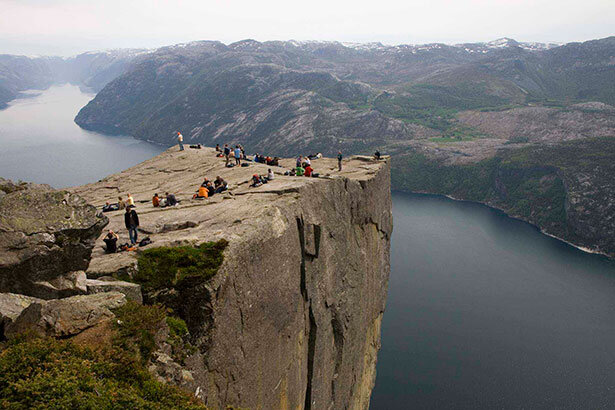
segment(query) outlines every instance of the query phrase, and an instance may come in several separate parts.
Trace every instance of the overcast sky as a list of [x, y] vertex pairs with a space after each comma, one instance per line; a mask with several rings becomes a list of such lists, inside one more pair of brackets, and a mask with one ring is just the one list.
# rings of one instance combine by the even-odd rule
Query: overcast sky
[[54, 55], [70, 55], [90, 50], [131, 47], [154, 47], [196, 40], [219, 40], [226, 43], [248, 38], [259, 40], [333, 40], [355, 42], [379, 41], [388, 44], [439, 42], [449, 43], [487, 41], [502, 37], [510, 37], [520, 41], [560, 42], [581, 41], [615, 35], [615, 0], [368, 0], [192, 0], [0, 0], [0, 53]]

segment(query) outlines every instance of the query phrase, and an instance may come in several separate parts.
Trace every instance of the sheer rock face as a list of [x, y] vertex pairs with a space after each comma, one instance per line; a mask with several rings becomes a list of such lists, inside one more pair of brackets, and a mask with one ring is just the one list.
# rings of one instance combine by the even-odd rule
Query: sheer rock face
[[[367, 408], [374, 381], [377, 354], [380, 344], [380, 326], [385, 305], [389, 271], [389, 249], [392, 227], [389, 162], [357, 157], [345, 159], [343, 172], [338, 172], [336, 159], [313, 160], [312, 165], [321, 178], [292, 177], [282, 175], [284, 168], [251, 163], [249, 167], [224, 168], [224, 159], [216, 158], [212, 149], [178, 151], [173, 147], [161, 155], [102, 181], [72, 190], [98, 206], [110, 198], [130, 192], [136, 201], [142, 229], [154, 242], [145, 249], [160, 246], [195, 245], [224, 238], [229, 241], [223, 264], [217, 274], [206, 283], [194, 287], [176, 312], [185, 320], [199, 351], [186, 359], [184, 368], [192, 377], [180, 384], [190, 389], [209, 406], [220, 409], [228, 405], [246, 408]], [[136, 254], [104, 255], [100, 238], [93, 253], [92, 268], [86, 273], [91, 277], [116, 270], [121, 273], [136, 260]], [[213, 180], [218, 174], [229, 183], [230, 193], [217, 194], [203, 201], [189, 199], [205, 177]], [[174, 192], [181, 202], [178, 207], [154, 209], [149, 201], [154, 192], [162, 193]], [[123, 211], [108, 213], [111, 229], [119, 232], [122, 243], [128, 235], [123, 228]], [[257, 188], [248, 187], [252, 174], [266, 174], [269, 167], [277, 174], [274, 180]], [[294, 165], [294, 160], [281, 160], [286, 169]]]
[[107, 222], [107, 218], [97, 216], [95, 208], [89, 205], [79, 196], [63, 191], [56, 191], [45, 185], [29, 184], [14, 184], [3, 179], [0, 183], [0, 190], [4, 193], [0, 198], [0, 292], [12, 292], [47, 299], [86, 293], [84, 270], [87, 269], [94, 241], [100, 234]]

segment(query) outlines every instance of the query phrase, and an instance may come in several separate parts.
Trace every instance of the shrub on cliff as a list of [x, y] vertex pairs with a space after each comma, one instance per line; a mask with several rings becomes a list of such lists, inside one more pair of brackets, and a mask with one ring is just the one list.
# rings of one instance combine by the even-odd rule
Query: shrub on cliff
[[171, 288], [188, 278], [200, 277], [206, 280], [215, 274], [223, 261], [223, 252], [229, 243], [223, 239], [216, 242], [208, 242], [196, 247], [187, 246], [171, 247], [162, 247], [146, 250], [138, 258], [138, 272], [134, 275], [133, 280], [142, 285], [145, 292], [153, 291], [165, 288]]
[[99, 352], [70, 342], [48, 338], [42, 339], [18, 339], [5, 346], [0, 353], [0, 407], [17, 409], [36, 408], [151, 409], [179, 408], [184, 409], [205, 409], [203, 405], [177, 387], [167, 385], [156, 380], [145, 368], [140, 360], [127, 351], [118, 348], [106, 349]]

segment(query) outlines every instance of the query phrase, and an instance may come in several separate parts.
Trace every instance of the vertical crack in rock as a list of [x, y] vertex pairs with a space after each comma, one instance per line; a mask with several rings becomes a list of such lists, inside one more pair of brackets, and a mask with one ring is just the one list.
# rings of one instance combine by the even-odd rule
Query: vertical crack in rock
[[305, 229], [306, 225], [302, 217], [296, 217], [297, 223], [301, 254], [301, 291], [309, 313], [309, 317], [307, 321], [308, 325], [306, 332], [308, 336], [307, 379], [305, 398], [304, 409], [311, 409], [312, 401], [312, 382], [314, 371], [314, 362], [316, 345], [317, 329], [317, 325], [307, 287], [307, 282], [306, 261], [313, 261], [318, 255], [321, 231], [320, 226], [316, 225], [311, 225], [314, 229], [314, 236], [308, 239], [313, 242], [314, 247], [313, 256], [306, 251], [306, 234]]
[[317, 326], [313, 312], [311, 304], [310, 303], [309, 312], [309, 319], [308, 342], [308, 349], [307, 372], [307, 382], [305, 398], [305, 402], [304, 409], [308, 410], [311, 409], [312, 401], [312, 383], [314, 367], [314, 360], [316, 343], [317, 331]]
[[342, 364], [343, 357], [344, 337], [344, 327], [339, 317], [339, 314], [335, 306], [332, 306], [332, 310], [331, 325], [333, 333], [334, 340], [334, 344], [336, 351], [335, 365], [334, 370], [334, 374], [331, 382], [331, 386], [332, 398], [331, 402], [335, 404], [335, 384], [340, 368]]

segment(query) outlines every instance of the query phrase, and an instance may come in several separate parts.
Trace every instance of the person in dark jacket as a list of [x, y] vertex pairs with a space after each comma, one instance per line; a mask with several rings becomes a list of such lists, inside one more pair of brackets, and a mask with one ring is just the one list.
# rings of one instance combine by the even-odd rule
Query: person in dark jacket
[[103, 240], [104, 241], [106, 245], [105, 250], [106, 253], [113, 253], [117, 252], [117, 242], [119, 238], [117, 234], [116, 234], [111, 230], [110, 229], [108, 233]]
[[337, 160], [338, 158], [338, 167], [339, 171], [342, 171], [342, 158], [343, 160], [342, 152], [340, 151], [338, 151]]
[[128, 230], [131, 243], [134, 246], [137, 242], [137, 229], [139, 225], [139, 219], [137, 214], [133, 206], [127, 206], [125, 214], [125, 225]]

